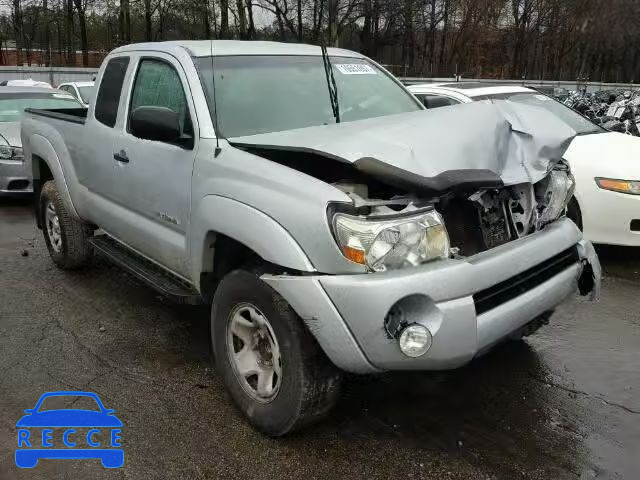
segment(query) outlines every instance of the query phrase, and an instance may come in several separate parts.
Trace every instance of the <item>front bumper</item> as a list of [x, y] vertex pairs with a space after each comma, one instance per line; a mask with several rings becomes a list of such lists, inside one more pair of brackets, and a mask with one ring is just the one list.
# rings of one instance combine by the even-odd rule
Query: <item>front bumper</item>
[[[358, 373], [389, 370], [438, 370], [455, 368], [465, 364], [532, 320], [560, 304], [580, 286], [582, 293], [597, 297], [600, 287], [600, 265], [592, 245], [581, 239], [579, 231], [569, 219], [561, 219], [540, 232], [465, 259], [439, 261], [408, 269], [376, 274], [295, 277], [266, 275], [262, 278], [285, 298], [306, 323], [330, 359], [341, 369]], [[405, 308], [410, 321], [425, 325], [433, 335], [432, 348], [420, 358], [409, 358], [401, 353], [396, 340], [390, 337], [384, 326], [386, 314], [398, 302]], [[508, 287], [490, 302], [479, 307], [480, 295], [485, 298], [501, 285]], [[542, 281], [535, 275], [536, 267], [551, 265]], [[510, 283], [520, 286], [514, 290], [508, 288]], [[516, 283], [523, 279], [534, 278], [530, 282]]]
[[32, 174], [28, 165], [25, 161], [13, 160], [0, 160], [0, 195], [11, 194], [20, 194], [33, 192]]

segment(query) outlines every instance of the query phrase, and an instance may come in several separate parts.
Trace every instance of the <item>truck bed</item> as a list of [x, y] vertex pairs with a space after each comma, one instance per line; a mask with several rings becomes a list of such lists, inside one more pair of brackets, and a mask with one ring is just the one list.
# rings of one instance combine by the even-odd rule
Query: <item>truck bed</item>
[[86, 120], [88, 109], [84, 108], [56, 109], [40, 109], [28, 108], [24, 111], [32, 114], [74, 123], [84, 124]]

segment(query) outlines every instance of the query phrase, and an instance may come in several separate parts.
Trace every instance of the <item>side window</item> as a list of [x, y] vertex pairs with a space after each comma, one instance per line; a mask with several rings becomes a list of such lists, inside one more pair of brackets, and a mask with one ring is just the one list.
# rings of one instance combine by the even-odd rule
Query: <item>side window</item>
[[143, 106], [164, 107], [174, 111], [178, 116], [181, 136], [186, 139], [193, 137], [193, 127], [186, 98], [181, 80], [175, 68], [163, 60], [143, 59], [140, 64], [135, 81], [130, 103], [129, 116], [136, 109]]
[[424, 105], [429, 109], [444, 107], [459, 104], [460, 102], [452, 98], [440, 95], [425, 95], [423, 99]]
[[118, 57], [109, 61], [106, 67], [100, 84], [95, 107], [95, 116], [98, 121], [110, 127], [114, 126], [116, 122], [119, 103], [123, 84], [129, 61], [129, 57]]

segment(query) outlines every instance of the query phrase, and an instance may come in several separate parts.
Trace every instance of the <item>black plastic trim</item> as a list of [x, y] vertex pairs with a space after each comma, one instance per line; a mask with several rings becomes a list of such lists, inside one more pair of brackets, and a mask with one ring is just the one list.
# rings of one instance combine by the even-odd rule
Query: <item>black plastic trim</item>
[[46, 117], [79, 124], [84, 124], [86, 120], [88, 109], [84, 108], [60, 109], [42, 109], [26, 108], [25, 112], [40, 116]]
[[476, 310], [476, 314], [479, 315], [499, 306], [536, 287], [549, 280], [556, 275], [576, 264], [580, 262], [577, 246], [572, 247], [525, 271], [493, 286], [483, 290], [473, 295]]
[[396, 187], [412, 191], [418, 191], [423, 194], [438, 195], [449, 192], [458, 191], [469, 191], [481, 189], [499, 189], [505, 186], [502, 180], [494, 171], [486, 169], [466, 169], [448, 170], [432, 177], [425, 177], [394, 166], [371, 157], [365, 157], [355, 161], [353, 164], [356, 169]]

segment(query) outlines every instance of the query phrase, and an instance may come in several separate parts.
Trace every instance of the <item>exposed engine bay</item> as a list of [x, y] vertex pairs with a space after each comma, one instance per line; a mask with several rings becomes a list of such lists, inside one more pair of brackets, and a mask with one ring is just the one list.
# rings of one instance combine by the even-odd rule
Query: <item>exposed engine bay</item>
[[409, 213], [430, 206], [441, 214], [450, 239], [452, 255], [463, 257], [469, 256], [498, 246], [540, 230], [563, 214], [567, 204], [573, 194], [575, 183], [568, 167], [564, 162], [559, 162], [545, 178], [535, 184], [525, 183], [494, 189], [479, 190], [471, 194], [449, 194], [439, 198], [424, 200], [412, 195], [401, 195], [386, 199], [370, 198], [370, 189], [367, 185], [340, 181], [333, 184], [352, 198], [359, 214], [372, 218]]

